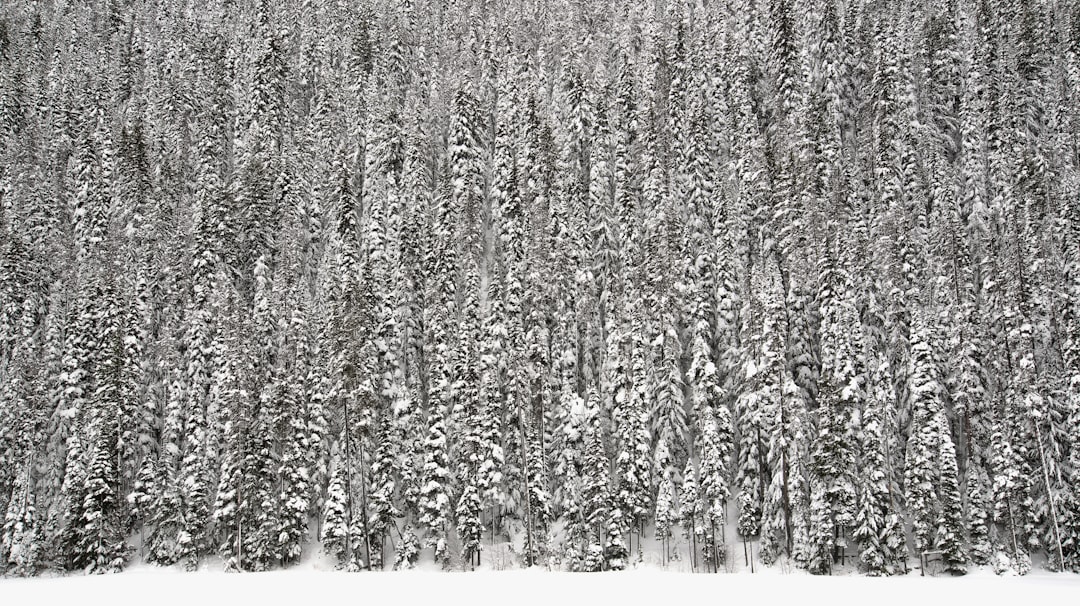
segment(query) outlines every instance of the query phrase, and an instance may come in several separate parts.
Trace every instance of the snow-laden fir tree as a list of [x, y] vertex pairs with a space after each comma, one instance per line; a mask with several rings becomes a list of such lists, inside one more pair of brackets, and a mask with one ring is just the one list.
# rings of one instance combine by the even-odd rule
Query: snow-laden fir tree
[[685, 537], [690, 547], [690, 558], [692, 566], [696, 568], [698, 559], [697, 554], [699, 547], [704, 541], [703, 506], [697, 478], [692, 461], [688, 460], [682, 474], [682, 483], [679, 490], [678, 507], [678, 519]]
[[732, 431], [728, 409], [721, 405], [714, 410], [710, 407], [706, 408], [703, 420], [700, 461], [700, 490], [704, 508], [703, 521], [705, 542], [702, 548], [707, 566], [711, 566], [713, 572], [718, 572], [724, 556], [726, 545], [727, 502], [730, 496], [729, 481], [729, 468]]

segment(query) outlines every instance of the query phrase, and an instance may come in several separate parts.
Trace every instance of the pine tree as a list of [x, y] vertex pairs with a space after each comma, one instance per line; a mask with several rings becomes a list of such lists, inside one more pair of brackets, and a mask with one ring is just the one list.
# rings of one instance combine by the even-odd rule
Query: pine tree
[[895, 508], [895, 496], [891, 488], [888, 458], [886, 411], [893, 391], [884, 362], [879, 360], [869, 371], [868, 394], [862, 414], [861, 456], [859, 465], [858, 508], [852, 533], [860, 549], [859, 557], [868, 574], [875, 576], [906, 572], [905, 562], [907, 558], [903, 527]]
[[419, 501], [420, 515], [419, 521], [427, 530], [427, 546], [434, 548], [436, 562], [446, 562], [447, 554], [446, 534], [449, 529], [450, 502], [447, 490], [450, 475], [446, 451], [446, 442], [445, 425], [438, 412], [431, 411], [427, 438], [424, 443], [424, 461], [421, 476], [420, 503]]
[[350, 558], [351, 550], [349, 498], [347, 491], [346, 471], [343, 464], [340, 460], [340, 453], [335, 453], [332, 462], [332, 469], [322, 514], [322, 529], [320, 538], [323, 550], [334, 557], [341, 566], [347, 564]]
[[672, 476], [669, 471], [661, 478], [655, 509], [655, 538], [661, 542], [662, 556], [662, 561], [665, 565], [671, 556], [670, 539], [672, 533], [671, 529], [677, 518], [675, 487]]
[[[711, 566], [714, 572], [719, 572], [724, 545], [724, 530], [727, 520], [727, 502], [730, 496], [728, 484], [728, 470], [732, 437], [732, 432], [729, 414], [725, 407], [720, 406], [715, 415], [711, 409], [706, 409], [702, 432], [702, 449], [700, 459], [700, 488], [704, 506], [704, 529], [706, 543], [703, 547], [707, 564]], [[722, 536], [717, 536], [718, 530]]]
[[582, 461], [582, 479], [581, 502], [582, 514], [588, 529], [588, 544], [586, 548], [585, 570], [598, 570], [607, 566], [604, 547], [608, 541], [608, 523], [610, 514], [610, 482], [609, 459], [605, 451], [605, 443], [599, 416], [599, 400], [595, 389], [590, 388], [586, 402], [586, 419], [587, 424], [584, 455]]
[[[644, 364], [642, 348], [632, 334], [626, 335], [613, 331], [608, 334], [614, 345], [605, 357], [613, 375], [611, 390], [613, 399], [612, 412], [614, 429], [615, 461], [615, 505], [620, 511], [628, 532], [641, 524], [647, 512], [650, 474], [649, 440], [644, 404], [645, 400], [643, 392]], [[631, 360], [626, 359], [624, 344], [625, 339], [631, 340]], [[628, 549], [633, 547], [632, 538]]]
[[372, 546], [371, 559], [371, 567], [379, 569], [383, 567], [382, 553], [385, 549], [385, 542], [389, 537], [391, 525], [400, 514], [395, 503], [397, 457], [396, 448], [398, 444], [392, 428], [392, 420], [383, 418], [379, 423], [379, 429], [376, 433], [376, 445], [371, 467], [372, 489], [368, 499], [369, 509], [368, 519], [370, 540]]
[[460, 497], [455, 508], [455, 516], [457, 520], [457, 531], [460, 537], [462, 548], [462, 558], [468, 561], [470, 566], [475, 566], [474, 559], [479, 560], [483, 529], [481, 525], [481, 499], [478, 486], [474, 482], [466, 481]]
[[80, 525], [77, 531], [75, 549], [71, 562], [73, 567], [97, 574], [120, 571], [128, 556], [128, 550], [119, 526], [119, 500], [116, 493], [116, 478], [115, 457], [108, 445], [108, 434], [96, 438], [90, 457], [83, 488], [84, 497], [80, 509]]
[[660, 349], [653, 381], [652, 433], [654, 441], [653, 467], [658, 470], [668, 466], [679, 466], [687, 458], [689, 450], [688, 439], [689, 433], [684, 402], [683, 381], [677, 358], [680, 347], [676, 341], [673, 329], [660, 339]]
[[18, 576], [31, 576], [37, 573], [42, 563], [40, 523], [36, 514], [35, 499], [30, 472], [32, 461], [27, 461], [19, 472], [12, 487], [10, 503], [8, 503], [0, 536], [0, 556], [5, 569], [11, 574]]
[[990, 515], [987, 509], [985, 494], [987, 490], [985, 472], [973, 465], [968, 471], [967, 488], [967, 535], [970, 552], [971, 563], [977, 566], [982, 566], [988, 564], [992, 556], [992, 546], [990, 540]]
[[1071, 410], [1069, 422], [1073, 439], [1069, 457], [1069, 465], [1072, 490], [1069, 495], [1069, 513], [1065, 516], [1063, 545], [1066, 551], [1065, 568], [1076, 571], [1080, 568], [1080, 490], [1075, 481], [1080, 474], [1080, 441], [1076, 436], [1080, 436], [1080, 380], [1074, 378], [1070, 384]]
[[691, 545], [691, 558], [692, 568], [696, 568], [698, 546], [704, 535], [704, 530], [702, 518], [703, 509], [696, 475], [691, 461], [688, 460], [683, 473], [683, 479], [679, 494], [679, 506], [678, 515], [684, 534]]
[[590, 551], [590, 526], [587, 522], [584, 514], [581, 482], [574, 466], [570, 466], [566, 473], [564, 486], [566, 503], [561, 518], [565, 521], [563, 551], [563, 555], [568, 562], [571, 571], [578, 571], [591, 570], [587, 567], [586, 558]]
[[963, 515], [955, 451], [947, 419], [943, 413], [936, 418], [940, 439], [939, 464], [940, 475], [938, 480], [941, 504], [936, 531], [935, 546], [942, 551], [946, 570], [954, 574], [965, 574], [968, 557], [964, 545]]

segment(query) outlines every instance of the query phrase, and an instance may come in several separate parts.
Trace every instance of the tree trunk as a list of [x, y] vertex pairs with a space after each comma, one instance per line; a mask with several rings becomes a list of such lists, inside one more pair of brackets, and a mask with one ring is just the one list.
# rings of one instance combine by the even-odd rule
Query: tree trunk
[[1054, 532], [1059, 563], [1063, 571], [1065, 564], [1061, 536], [1054, 496], [1051, 485], [1049, 474], [1047, 470], [1047, 463], [1044, 446], [1042, 440], [1041, 430], [1038, 423], [1034, 423], [1036, 435], [1042, 466], [1043, 476]]
[[1009, 525], [1014, 557], [1018, 558], [1020, 553], [1017, 536], [1016, 535], [1015, 522], [1013, 514], [1012, 501], [1011, 497], [1006, 498], [1009, 521]]
[[359, 450], [359, 461], [361, 477], [360, 479], [361, 485], [362, 529], [363, 529], [366, 560], [364, 568], [371, 569], [371, 546], [369, 525], [366, 483], [366, 473], [364, 459], [364, 451], [362, 439]]
[[710, 524], [712, 563], [713, 573], [718, 573], [718, 558], [719, 550], [715, 539], [716, 535], [715, 530], [715, 523]]
[[522, 446], [522, 471], [524, 486], [526, 518], [526, 557], [525, 559], [526, 567], [530, 567], [534, 565], [533, 538], [533, 518], [531, 508], [531, 493], [529, 483], [528, 457], [529, 447], [524, 421], [523, 415], [519, 413], [519, 430], [521, 434]]
[[[781, 487], [786, 541], [786, 546], [788, 557], [792, 554], [793, 546], [793, 542], [791, 516], [791, 506], [789, 490], [789, 463], [787, 450], [785, 448], [781, 454], [781, 461], [782, 483]], [[781, 423], [783, 423], [784, 412], [782, 402], [781, 405]]]
[[690, 526], [691, 548], [691, 561], [692, 571], [696, 572], [697, 567], [696, 564], [697, 549], [696, 538], [696, 530], [694, 521], [692, 519]]
[[353, 501], [352, 480], [353, 469], [351, 458], [351, 443], [349, 399], [347, 395], [343, 402], [344, 422], [345, 460], [346, 472], [345, 476], [346, 482], [346, 499], [347, 519], [346, 542], [345, 549], [346, 561], [351, 565], [355, 556], [352, 549]]

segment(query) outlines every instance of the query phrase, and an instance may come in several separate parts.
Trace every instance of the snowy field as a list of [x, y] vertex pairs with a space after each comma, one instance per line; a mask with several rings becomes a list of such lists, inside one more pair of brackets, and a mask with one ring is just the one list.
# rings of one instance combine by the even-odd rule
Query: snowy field
[[850, 604], [900, 604], [920, 606], [942, 603], [957, 604], [1064, 605], [1080, 603], [1080, 575], [1036, 571], [1026, 577], [998, 577], [988, 571], [977, 571], [960, 578], [932, 577], [869, 578], [856, 576], [816, 577], [799, 572], [788, 574], [772, 569], [756, 574], [686, 574], [648, 568], [616, 573], [580, 574], [531, 570], [448, 573], [425, 571], [353, 573], [308, 569], [242, 574], [204, 571], [192, 573], [149, 567], [138, 567], [117, 575], [0, 580], [0, 604], [7, 606], [38, 604], [130, 604], [199, 606], [229, 602], [236, 606], [276, 604], [419, 604], [431, 606], [449, 604], [547, 604], [558, 606], [586, 603], [621, 605], [632, 604], [656, 605], [701, 603], [706, 604]]

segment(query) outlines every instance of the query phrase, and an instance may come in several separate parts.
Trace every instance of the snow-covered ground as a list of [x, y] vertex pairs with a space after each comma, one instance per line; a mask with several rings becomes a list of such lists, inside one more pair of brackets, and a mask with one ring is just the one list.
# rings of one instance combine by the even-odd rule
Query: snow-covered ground
[[772, 566], [755, 565], [753, 574], [747, 566], [741, 544], [732, 545], [724, 571], [718, 574], [690, 573], [689, 547], [682, 538], [673, 538], [672, 559], [662, 563], [656, 543], [649, 535], [632, 570], [592, 574], [551, 571], [540, 567], [522, 571], [505, 543], [485, 545], [479, 570], [443, 572], [425, 552], [416, 569], [398, 572], [346, 572], [335, 570], [335, 562], [314, 543], [308, 546], [300, 563], [288, 569], [262, 573], [226, 573], [219, 557], [205, 557], [198, 571], [188, 572], [177, 566], [163, 568], [145, 563], [138, 549], [133, 561], [123, 573], [97, 576], [71, 575], [21, 579], [0, 577], [0, 606], [74, 605], [205, 606], [246, 606], [331, 604], [345, 606], [446, 606], [455, 604], [513, 606], [575, 606], [582, 603], [603, 606], [770, 606], [774, 604], [809, 605], [910, 606], [995, 606], [1063, 606], [1080, 603], [1080, 574], [1047, 572], [1039, 560], [1027, 576], [997, 576], [988, 568], [978, 568], [961, 577], [941, 576], [920, 577], [917, 568], [904, 577], [871, 578], [860, 575], [851, 565], [838, 568], [836, 576], [816, 577], [781, 561]]
[[0, 604], [7, 606], [67, 604], [125, 604], [205, 606], [226, 603], [236, 606], [276, 604], [303, 606], [310, 604], [476, 605], [539, 604], [562, 606], [586, 603], [623, 605], [708, 604], [837, 604], [974, 605], [1074, 604], [1080, 602], [1080, 575], [1036, 571], [1025, 577], [998, 577], [988, 571], [977, 571], [963, 577], [930, 577], [870, 578], [858, 576], [815, 577], [799, 572], [786, 573], [773, 567], [757, 574], [690, 574], [647, 568], [615, 573], [577, 574], [539, 570], [445, 572], [426, 571], [351, 573], [322, 570], [312, 564], [296, 569], [263, 573], [233, 574], [213, 571], [183, 572], [140, 565], [118, 575], [15, 579], [0, 579]]

